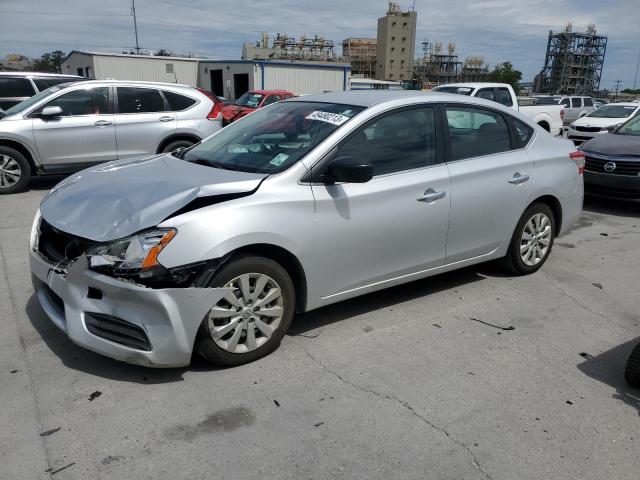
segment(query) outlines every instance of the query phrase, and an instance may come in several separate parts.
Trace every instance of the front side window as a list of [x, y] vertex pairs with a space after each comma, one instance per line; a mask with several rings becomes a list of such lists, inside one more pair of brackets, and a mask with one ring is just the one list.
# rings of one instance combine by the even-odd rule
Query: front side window
[[569, 98], [563, 98], [560, 103], [560, 105], [564, 106], [566, 108], [571, 108], [571, 102]]
[[59, 84], [72, 82], [78, 79], [68, 78], [51, 77], [49, 78], [34, 78], [33, 80], [37, 87], [39, 91], [42, 91]]
[[476, 97], [485, 99], [493, 101], [497, 101], [496, 100], [493, 88], [483, 88], [485, 89], [480, 89], [476, 95]]
[[109, 87], [96, 87], [94, 88], [79, 89], [61, 95], [45, 104], [42, 108], [47, 107], [59, 106], [62, 110], [61, 116], [95, 115], [108, 114], [112, 113], [109, 97]]
[[582, 104], [581, 102], [581, 98], [575, 98], [575, 97], [571, 99], [571, 104], [572, 108], [581, 108]]
[[28, 79], [24, 78], [0, 78], [0, 97], [8, 98], [13, 97], [29, 97], [35, 94], [33, 87]]
[[327, 103], [305, 102], [278, 102], [268, 109], [261, 109], [229, 125], [212, 137], [189, 150], [184, 156], [185, 160], [207, 166], [230, 170], [260, 173], [275, 173], [285, 170], [298, 162], [332, 133], [364, 109], [364, 107]]
[[391, 113], [370, 122], [358, 130], [340, 147], [338, 155], [353, 157], [357, 159], [370, 162], [373, 166], [374, 175], [379, 175], [425, 167], [433, 165], [437, 163], [435, 115], [433, 107], [421, 107]]
[[235, 103], [236, 105], [246, 107], [253, 108], [257, 108], [264, 96], [263, 94], [251, 92], [247, 92], [241, 96]]
[[496, 101], [501, 104], [506, 106], [509, 107], [513, 106], [513, 102], [510, 91], [506, 88], [496, 88]]
[[164, 103], [158, 90], [149, 88], [125, 87], [117, 87], [118, 111], [120, 114], [139, 113], [143, 113], [164, 112]]
[[640, 136], [640, 116], [637, 116], [632, 119], [628, 121], [619, 129], [617, 133], [623, 135], [627, 135]]
[[269, 95], [265, 100], [263, 104], [263, 107], [277, 102], [281, 100], [279, 96], [277, 95]]
[[457, 160], [499, 153], [511, 150], [511, 144], [509, 130], [503, 116], [499, 113], [479, 108], [467, 107], [447, 106], [446, 111], [446, 116], [449, 129], [449, 136], [452, 160]]

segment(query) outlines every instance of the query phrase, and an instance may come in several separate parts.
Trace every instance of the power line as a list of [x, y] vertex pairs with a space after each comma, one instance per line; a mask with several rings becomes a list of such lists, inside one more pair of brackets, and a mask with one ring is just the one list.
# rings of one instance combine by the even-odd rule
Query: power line
[[135, 5], [135, 0], [132, 0], [131, 14], [132, 14], [134, 22], [135, 41], [136, 43], [136, 53], [138, 54], [140, 53], [140, 49], [138, 39], [137, 23]]
[[39, 12], [17, 11], [0, 11], [0, 14], [15, 15], [35, 15], [58, 16], [82, 16], [113, 17], [127, 17], [130, 15], [122, 14], [110, 14], [106, 13], [102, 14], [94, 13], [73, 13], [51, 12]]

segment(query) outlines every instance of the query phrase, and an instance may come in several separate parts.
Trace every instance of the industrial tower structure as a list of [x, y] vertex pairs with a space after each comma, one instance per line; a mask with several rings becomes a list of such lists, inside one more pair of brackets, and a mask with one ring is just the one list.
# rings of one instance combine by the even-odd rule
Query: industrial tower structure
[[568, 23], [564, 31], [557, 33], [549, 31], [548, 42], [544, 67], [536, 78], [535, 89], [539, 93], [576, 95], [589, 94], [599, 90], [607, 43], [607, 36], [597, 34], [595, 25], [590, 24], [585, 32], [572, 32], [572, 23]]

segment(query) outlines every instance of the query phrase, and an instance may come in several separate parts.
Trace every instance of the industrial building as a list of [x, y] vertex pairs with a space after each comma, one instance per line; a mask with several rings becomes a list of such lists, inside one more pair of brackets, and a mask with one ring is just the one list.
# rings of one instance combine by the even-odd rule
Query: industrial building
[[414, 10], [402, 12], [399, 4], [395, 2], [389, 2], [389, 7], [386, 15], [378, 19], [376, 56], [377, 61], [375, 78], [381, 80], [401, 81], [412, 79], [413, 75], [417, 18], [417, 14]]
[[445, 83], [466, 82], [476, 82], [485, 81], [489, 73], [489, 69], [485, 62], [484, 58], [480, 56], [469, 56], [462, 62], [456, 52], [456, 45], [453, 43], [449, 43], [446, 51], [443, 51], [443, 45], [440, 41], [433, 44], [426, 41], [422, 43], [423, 53], [423, 57], [417, 60], [414, 69], [414, 76], [418, 79], [422, 81], [425, 87], [430, 87]]
[[177, 83], [205, 89], [232, 100], [237, 98], [247, 91], [253, 89], [286, 89], [298, 95], [343, 90], [349, 90], [351, 70], [350, 64], [335, 62], [304, 62], [276, 60], [217, 60], [193, 58], [100, 53], [73, 51], [65, 59], [62, 64], [62, 73], [76, 74], [90, 78]]
[[599, 89], [606, 50], [607, 36], [597, 34], [595, 26], [591, 23], [584, 32], [572, 32], [572, 24], [568, 23], [564, 31], [557, 33], [549, 30], [549, 35], [544, 67], [535, 80], [535, 91], [541, 93], [556, 94], [579, 95], [591, 94]]
[[342, 55], [345, 61], [350, 63], [352, 71], [352, 76], [357, 77], [371, 78], [375, 77], [376, 71], [377, 38], [360, 38], [351, 37], [342, 41]]
[[277, 33], [272, 42], [270, 44], [270, 37], [268, 32], [262, 32], [260, 37], [255, 44], [248, 43], [243, 45], [242, 56], [242, 60], [278, 60], [293, 61], [316, 62], [336, 62], [340, 60], [335, 53], [333, 40], [327, 40], [324, 36], [316, 34], [312, 37], [308, 37], [304, 34], [297, 41], [295, 37], [285, 34]]

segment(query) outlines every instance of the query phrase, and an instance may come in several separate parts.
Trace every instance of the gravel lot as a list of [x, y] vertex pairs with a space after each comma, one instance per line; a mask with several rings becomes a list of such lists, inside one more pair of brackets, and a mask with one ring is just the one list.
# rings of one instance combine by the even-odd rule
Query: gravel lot
[[32, 295], [27, 249], [30, 224], [40, 199], [55, 182], [40, 180], [28, 193], [0, 197], [0, 405], [0, 478], [15, 479], [176, 479], [323, 478], [484, 479], [637, 479], [640, 475], [639, 437], [640, 391], [628, 388], [623, 381], [624, 361], [640, 335], [640, 204], [589, 200], [579, 228], [557, 242], [549, 261], [538, 274], [512, 279], [492, 265], [482, 265], [351, 300], [298, 317], [276, 353], [251, 365], [225, 370], [212, 369], [197, 359], [190, 369], [154, 370], [119, 363], [76, 347], [49, 322]]

